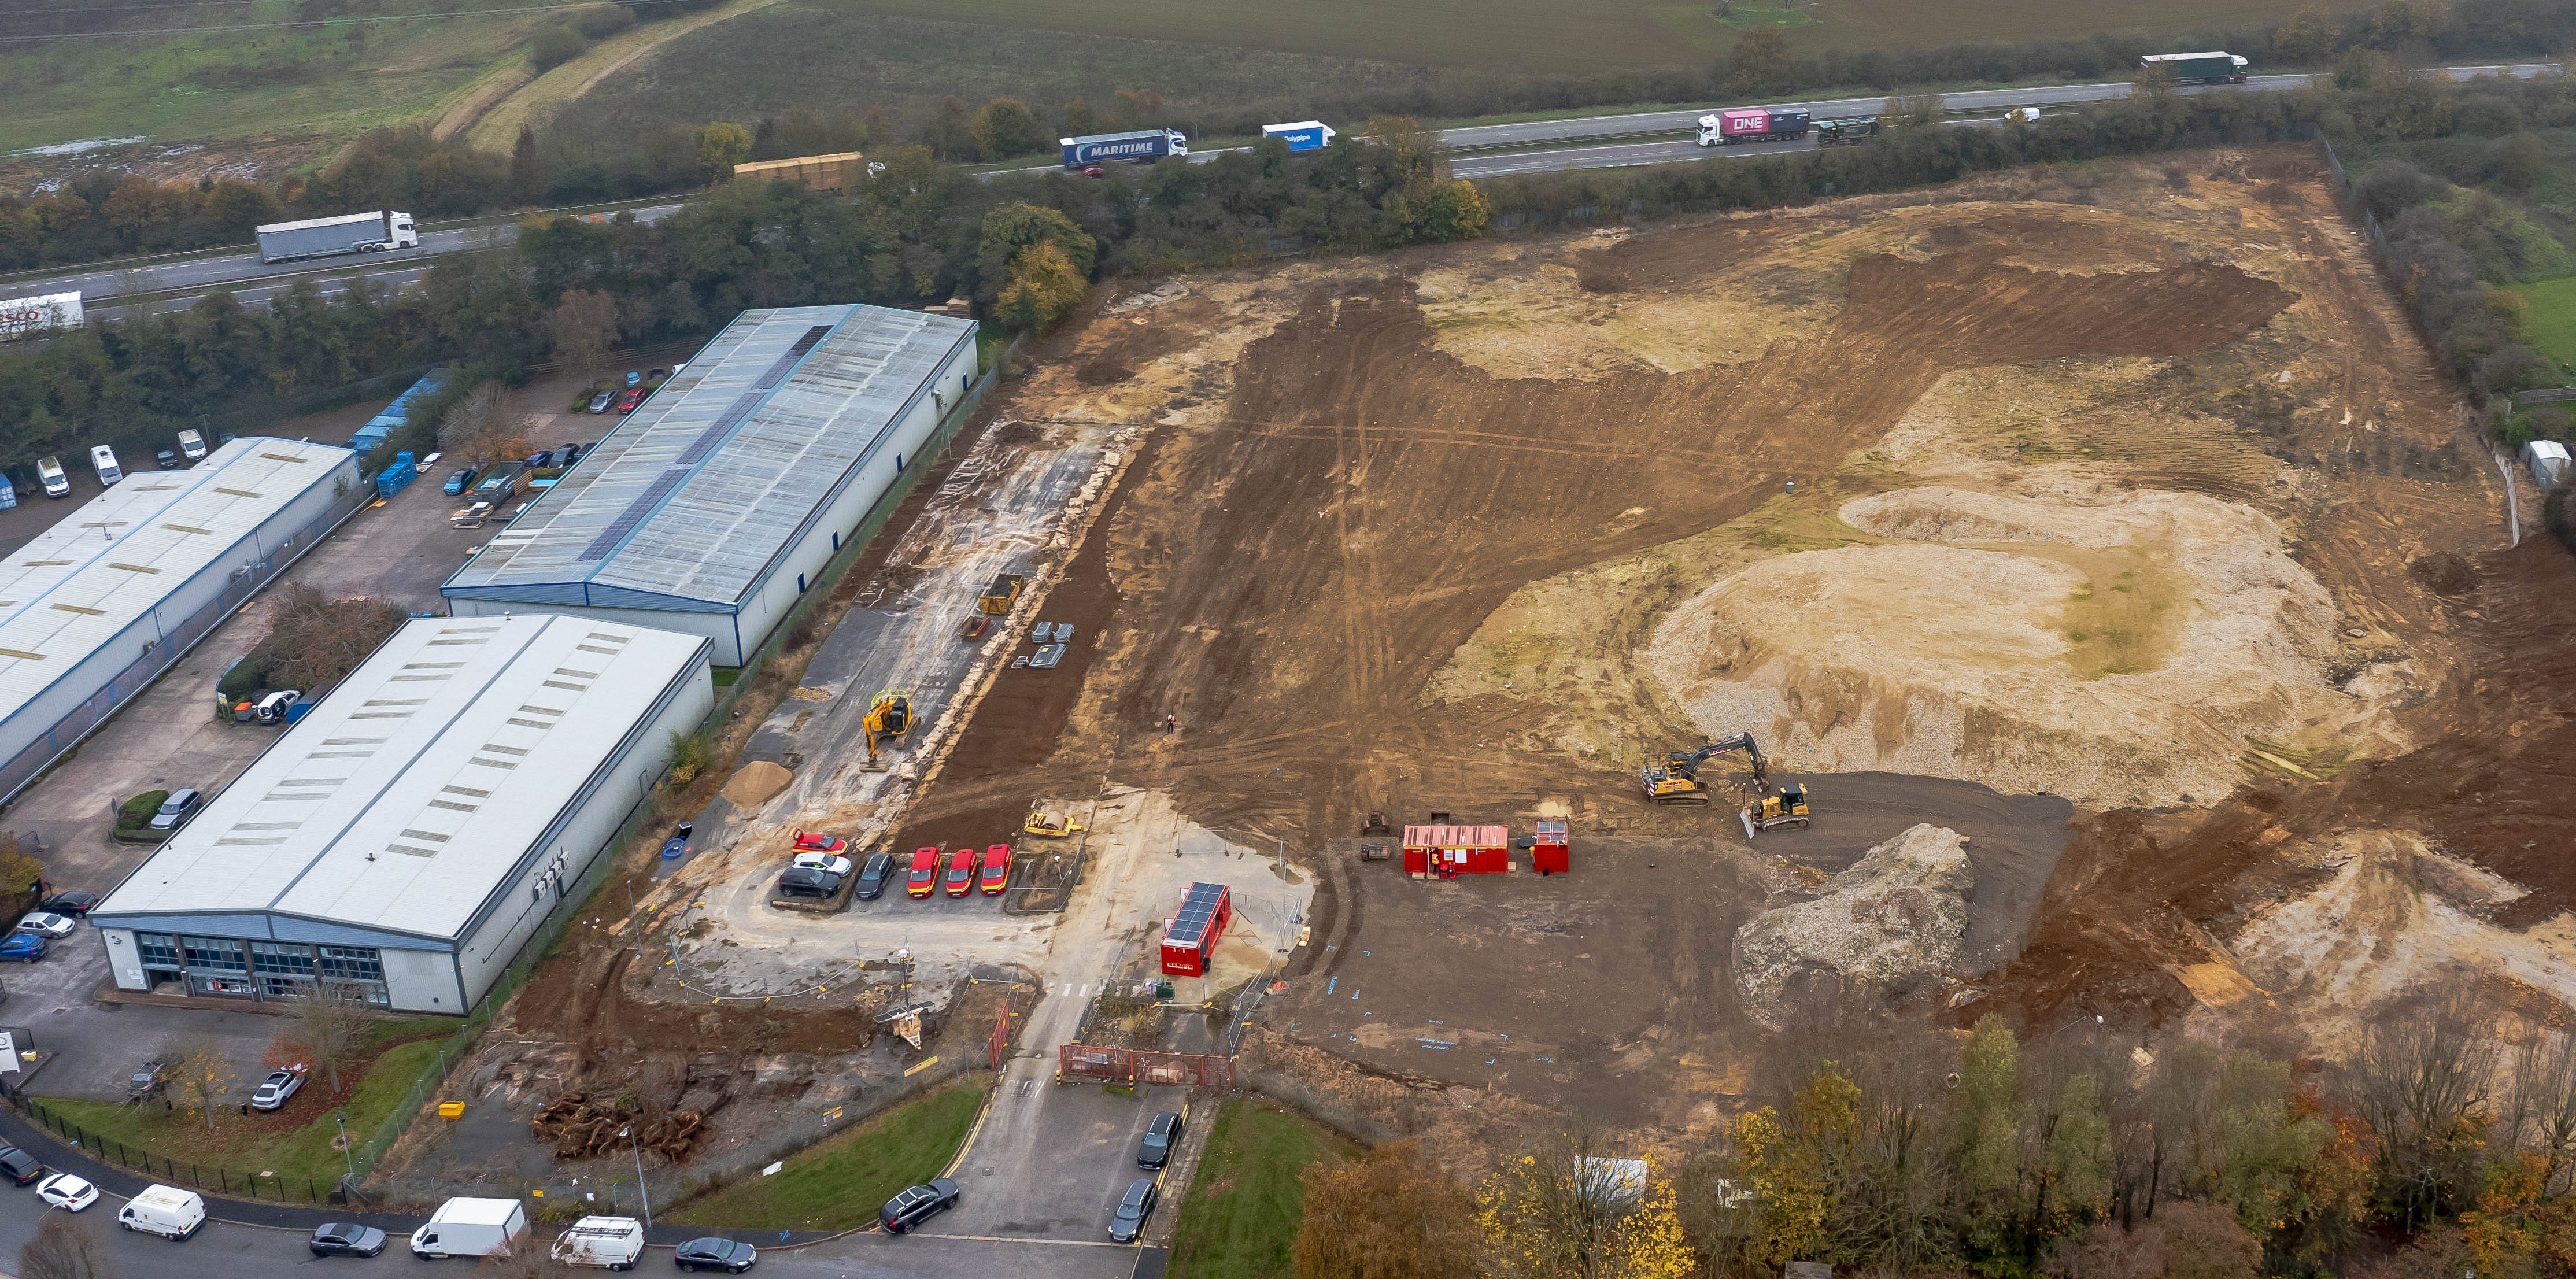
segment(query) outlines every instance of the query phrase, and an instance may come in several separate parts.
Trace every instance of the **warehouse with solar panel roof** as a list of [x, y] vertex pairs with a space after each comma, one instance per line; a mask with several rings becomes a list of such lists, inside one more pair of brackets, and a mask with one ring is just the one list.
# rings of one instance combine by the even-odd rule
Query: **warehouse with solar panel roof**
[[715, 666], [740, 667], [809, 588], [843, 544], [865, 525], [965, 397], [977, 373], [976, 325], [969, 320], [862, 304], [745, 311], [449, 580], [441, 591], [458, 617], [537, 611], [567, 613], [702, 635], [712, 641]]

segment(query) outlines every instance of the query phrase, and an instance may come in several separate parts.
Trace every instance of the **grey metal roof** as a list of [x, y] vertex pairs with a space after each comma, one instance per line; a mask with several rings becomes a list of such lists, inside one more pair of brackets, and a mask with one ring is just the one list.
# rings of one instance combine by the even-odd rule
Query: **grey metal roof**
[[976, 329], [969, 320], [868, 306], [846, 305], [746, 311], [445, 584], [447, 594], [546, 603], [678, 607], [730, 612], [755, 591], [770, 567], [853, 472], [884, 445], [892, 424], [929, 391], [928, 381]]

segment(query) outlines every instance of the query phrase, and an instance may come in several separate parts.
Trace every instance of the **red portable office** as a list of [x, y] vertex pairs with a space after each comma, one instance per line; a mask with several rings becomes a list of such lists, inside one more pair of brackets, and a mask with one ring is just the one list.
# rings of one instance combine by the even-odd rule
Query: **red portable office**
[[1166, 922], [1161, 947], [1161, 972], [1170, 975], [1198, 977], [1206, 975], [1212, 965], [1214, 951], [1231, 917], [1230, 891], [1226, 885], [1201, 882], [1192, 884], [1178, 913]]

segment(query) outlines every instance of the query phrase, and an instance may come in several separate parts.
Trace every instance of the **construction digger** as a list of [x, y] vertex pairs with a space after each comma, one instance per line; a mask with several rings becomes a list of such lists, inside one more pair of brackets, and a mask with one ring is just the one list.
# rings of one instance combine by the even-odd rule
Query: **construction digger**
[[913, 724], [908, 691], [890, 688], [877, 691], [863, 722], [868, 757], [862, 767], [863, 772], [880, 773], [888, 770], [879, 757], [880, 742], [892, 743], [901, 742]]
[[1648, 799], [1661, 804], [1709, 804], [1710, 785], [1699, 776], [1699, 766], [1714, 757], [1737, 750], [1745, 751], [1752, 770], [1750, 788], [1757, 795], [1767, 789], [1767, 759], [1749, 731], [1704, 746], [1693, 752], [1670, 752], [1665, 763], [1641, 769], [1640, 782]]

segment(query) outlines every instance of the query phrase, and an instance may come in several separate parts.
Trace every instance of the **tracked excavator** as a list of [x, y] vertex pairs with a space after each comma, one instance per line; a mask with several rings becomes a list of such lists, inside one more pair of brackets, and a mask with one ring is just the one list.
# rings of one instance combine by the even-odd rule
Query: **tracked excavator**
[[862, 766], [863, 772], [880, 773], [888, 770], [879, 757], [880, 742], [901, 742], [913, 724], [908, 691], [899, 689], [884, 689], [877, 692], [863, 721], [868, 759]]
[[1711, 785], [1699, 775], [1700, 766], [1712, 758], [1737, 750], [1745, 751], [1752, 770], [1750, 787], [1758, 795], [1767, 788], [1767, 758], [1749, 731], [1687, 752], [1670, 752], [1664, 764], [1642, 769], [1640, 780], [1646, 796], [1658, 804], [1709, 804]]

